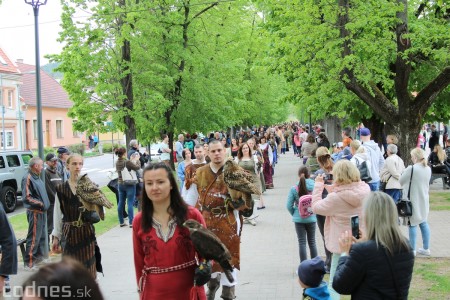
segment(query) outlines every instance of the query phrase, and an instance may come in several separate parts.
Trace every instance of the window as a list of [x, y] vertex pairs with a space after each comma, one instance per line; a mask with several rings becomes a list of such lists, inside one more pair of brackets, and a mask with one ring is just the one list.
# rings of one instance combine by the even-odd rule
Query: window
[[34, 140], [37, 140], [38, 132], [37, 120], [33, 120], [33, 136]]
[[18, 167], [20, 166], [20, 162], [18, 156], [16, 155], [7, 155], [6, 157], [8, 164], [9, 167]]
[[3, 156], [0, 156], [0, 169], [6, 168], [5, 167], [5, 162]]
[[14, 98], [13, 100], [14, 96], [13, 98], [14, 94], [14, 91], [12, 90], [8, 90], [8, 94], [7, 105], [8, 108], [13, 108]]
[[[6, 141], [6, 146], [5, 148], [13, 148], [14, 146], [14, 132], [12, 131], [5, 131]], [[0, 141], [1, 149], [3, 149], [4, 147], [3, 143], [4, 141], [3, 136], [3, 132], [4, 131], [0, 132], [0, 136], [1, 142]]]
[[31, 154], [22, 154], [22, 160], [24, 163], [24, 165], [28, 165], [30, 160], [31, 160], [32, 156]]
[[63, 133], [62, 135], [63, 131], [62, 126], [63, 121], [61, 120], [56, 120], [56, 134], [57, 138], [63, 138]]

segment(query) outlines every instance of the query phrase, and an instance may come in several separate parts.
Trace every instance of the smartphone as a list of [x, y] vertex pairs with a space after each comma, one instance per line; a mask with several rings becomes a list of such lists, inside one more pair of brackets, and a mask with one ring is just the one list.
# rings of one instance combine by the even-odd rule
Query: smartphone
[[352, 235], [357, 239], [359, 239], [359, 216], [357, 215], [353, 215], [355, 216], [351, 216], [351, 223]]

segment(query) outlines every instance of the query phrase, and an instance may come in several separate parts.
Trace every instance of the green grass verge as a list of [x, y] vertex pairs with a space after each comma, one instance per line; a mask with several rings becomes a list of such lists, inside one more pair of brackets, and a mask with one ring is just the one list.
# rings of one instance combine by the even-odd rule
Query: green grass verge
[[423, 299], [433, 300], [448, 299], [450, 288], [450, 278], [448, 275], [450, 271], [450, 258], [416, 258], [415, 263], [412, 282], [411, 283], [408, 299], [416, 300]]
[[[96, 235], [98, 236], [108, 231], [114, 227], [118, 225], [117, 208], [115, 195], [107, 187], [103, 187], [101, 190], [104, 192], [110, 202], [114, 203], [114, 207], [110, 209], [106, 209], [105, 214], [105, 220], [101, 221], [95, 225]], [[10, 217], [9, 220], [15, 232], [16, 238], [24, 238], [27, 236], [28, 228], [28, 223], [27, 218], [25, 213], [23, 213]]]
[[443, 192], [430, 192], [430, 209], [439, 211], [446, 210], [450, 210], [450, 194], [447, 190]]

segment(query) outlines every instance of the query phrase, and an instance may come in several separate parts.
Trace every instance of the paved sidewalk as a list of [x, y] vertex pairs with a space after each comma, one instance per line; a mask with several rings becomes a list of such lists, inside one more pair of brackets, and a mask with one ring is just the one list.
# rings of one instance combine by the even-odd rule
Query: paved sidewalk
[[[290, 151], [286, 155], [282, 155], [276, 167], [274, 181], [275, 188], [267, 191], [264, 195], [266, 209], [254, 212], [259, 215], [256, 226], [245, 224], [242, 233], [241, 256], [241, 271], [238, 275], [238, 284], [236, 290], [237, 299], [248, 300], [260, 300], [264, 299], [277, 300], [295, 300], [300, 299], [302, 291], [297, 282], [296, 269], [299, 263], [298, 250], [294, 226], [285, 207], [286, 200], [289, 189], [297, 181], [297, 169], [301, 164], [300, 160]], [[108, 232], [97, 238], [102, 254], [102, 260], [105, 277], [99, 274], [98, 280], [106, 300], [138, 299], [134, 269], [131, 236], [132, 229], [116, 227]], [[431, 211], [429, 218], [431, 233], [431, 249], [433, 257], [450, 257], [450, 211]], [[30, 273], [24, 271], [22, 266], [19, 266], [19, 275], [12, 277], [12, 281], [14, 285], [20, 284]], [[324, 256], [323, 244], [318, 230], [316, 230], [316, 239], [319, 255]], [[432, 185], [432, 190], [442, 190], [442, 184], [439, 180]], [[417, 247], [421, 247], [420, 229]], [[215, 299], [220, 299], [220, 290]], [[407, 235], [406, 226], [402, 228]]]

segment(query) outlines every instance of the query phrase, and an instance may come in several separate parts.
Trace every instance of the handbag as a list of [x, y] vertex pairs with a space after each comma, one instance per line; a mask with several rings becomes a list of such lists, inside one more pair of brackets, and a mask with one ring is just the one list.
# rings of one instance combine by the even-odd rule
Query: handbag
[[412, 204], [410, 200], [410, 193], [411, 185], [413, 174], [413, 167], [412, 167], [410, 180], [408, 192], [406, 200], [405, 198], [404, 198], [398, 201], [400, 202], [397, 203], [397, 207], [398, 215], [401, 217], [408, 217], [412, 216]]
[[135, 171], [133, 170], [128, 170], [127, 167], [124, 167], [124, 168], [121, 172], [123, 184], [126, 185], [136, 185], [138, 182], [137, 176]]
[[386, 189], [387, 184], [392, 176], [391, 174], [388, 179], [386, 180], [388, 181], [382, 182], [380, 184], [379, 190], [384, 192]]
[[356, 158], [355, 157], [356, 165], [360, 173], [360, 179], [365, 182], [369, 182], [373, 179], [372, 178], [370, 174], [370, 170], [369, 169], [366, 161], [364, 161], [361, 163], [358, 162], [360, 161]]
[[80, 217], [84, 224], [85, 223], [90, 223], [94, 224], [99, 222], [100, 221], [100, 217], [98, 213], [96, 211], [92, 211], [88, 210], [83, 206], [79, 208], [80, 212]]

